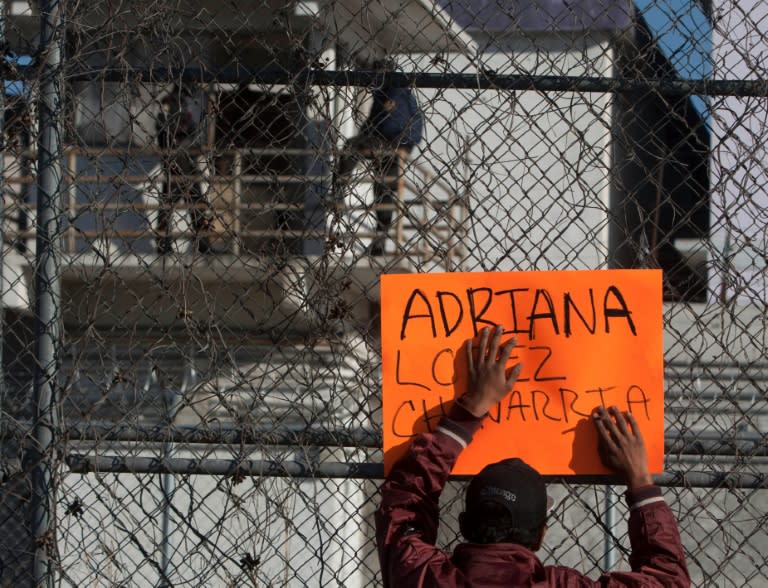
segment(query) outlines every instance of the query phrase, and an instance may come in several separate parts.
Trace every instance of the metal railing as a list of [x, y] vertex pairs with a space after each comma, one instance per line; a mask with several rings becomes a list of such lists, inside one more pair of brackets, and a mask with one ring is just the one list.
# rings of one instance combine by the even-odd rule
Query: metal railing
[[[252, 239], [314, 239], [336, 241], [340, 232], [360, 243], [376, 237], [374, 227], [357, 225], [351, 230], [348, 216], [362, 213], [374, 215], [379, 211], [392, 211], [394, 220], [387, 233], [394, 246], [381, 252], [383, 256], [411, 258], [415, 264], [437, 259], [438, 268], [459, 269], [465, 254], [463, 231], [468, 215], [467, 194], [462, 193], [422, 164], [406, 160], [404, 154], [394, 151], [400, 172], [397, 176], [382, 175], [373, 169], [361, 170], [341, 186], [333, 187], [333, 174], [279, 173], [258, 173], [243, 162], [249, 158], [277, 156], [325, 158], [330, 163], [330, 155], [310, 149], [243, 148], [219, 151], [201, 150], [164, 150], [156, 148], [65, 148], [63, 213], [67, 221], [61, 232], [63, 252], [70, 255], [80, 253], [90, 245], [103, 248], [115, 240], [125, 241], [129, 250], [131, 242], [167, 237], [191, 242], [197, 239], [216, 239], [220, 246], [212, 253], [238, 255], [250, 253], [242, 245]], [[300, 201], [282, 201], [274, 196], [284, 187], [317, 186], [324, 194], [316, 209], [325, 219], [322, 227], [282, 227], [275, 223], [270, 227], [248, 228], [248, 217], [264, 213], [292, 213], [299, 217], [308, 205]], [[6, 203], [5, 240], [12, 242], [32, 241], [36, 236], [33, 204], [21, 202], [17, 196]], [[197, 230], [187, 221], [168, 231], [158, 231], [151, 220], [162, 210], [181, 218], [195, 211], [206, 216], [207, 229]], [[344, 198], [344, 194], [364, 189], [377, 182], [395, 186], [396, 196], [394, 203], [380, 203], [358, 196]], [[197, 184], [202, 186], [205, 203], [182, 197], [166, 199], [159, 192], [162, 183]], [[162, 171], [163, 163], [180, 154], [195, 156], [201, 171], [196, 175], [178, 175]], [[36, 179], [33, 171], [28, 175], [18, 175], [19, 165], [11, 164], [4, 180], [11, 193], [20, 194], [23, 186], [34, 186]], [[115, 228], [115, 220], [125, 213], [138, 215], [132, 228]], [[229, 173], [216, 173], [210, 161], [228, 158], [232, 165]], [[130, 161], [153, 162], [147, 174], [130, 169]], [[113, 168], [123, 166], [127, 169], [112, 173], [93, 173], [104, 163]], [[249, 187], [262, 187], [266, 193], [260, 196], [248, 195]], [[18, 215], [25, 215], [29, 229], [18, 229]], [[35, 159], [36, 151], [26, 151], [15, 156]], [[357, 247], [355, 257], [365, 259], [366, 247]], [[91, 226], [82, 226], [83, 215], [92, 215]], [[119, 197], [126, 190], [135, 192], [130, 200]]]

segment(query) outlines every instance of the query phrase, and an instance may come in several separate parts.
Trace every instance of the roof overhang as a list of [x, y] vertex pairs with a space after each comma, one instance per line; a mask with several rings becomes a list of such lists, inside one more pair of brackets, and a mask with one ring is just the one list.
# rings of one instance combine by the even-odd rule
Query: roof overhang
[[[472, 39], [435, 0], [403, 0], [396, 2], [389, 0], [299, 0], [292, 2], [273, 0], [257, 4], [240, 0], [224, 3], [219, 0], [188, 0], [177, 10], [169, 10], [165, 30], [209, 31], [221, 34], [275, 33], [282, 25], [297, 30], [315, 30], [344, 45], [353, 56], [362, 59], [374, 59], [396, 54], [445, 52], [474, 53], [476, 46]], [[78, 34], [87, 36], [90, 30], [96, 36], [103, 36], [106, 23], [114, 30], [128, 30], [141, 22], [147, 0], [136, 0], [120, 13], [109, 13], [91, 5], [68, 20], [78, 26]], [[12, 45], [17, 47], [30, 46], [35, 42], [41, 23], [35, 5], [23, 14], [9, 16], [7, 31]]]
[[477, 47], [471, 36], [458, 25], [442, 7], [432, 0], [413, 0], [402, 2], [393, 2], [389, 0], [325, 0], [321, 9], [325, 26], [330, 32], [335, 32], [353, 56], [369, 60], [391, 55], [414, 53], [464, 53], [475, 54]]

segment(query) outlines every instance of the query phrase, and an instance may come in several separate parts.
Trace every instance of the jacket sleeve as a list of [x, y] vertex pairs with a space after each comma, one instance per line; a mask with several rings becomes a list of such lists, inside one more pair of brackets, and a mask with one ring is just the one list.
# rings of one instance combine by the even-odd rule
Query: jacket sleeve
[[685, 560], [684, 552], [677, 524], [673, 514], [663, 497], [659, 487], [653, 485], [626, 492], [626, 496], [630, 511], [628, 524], [631, 547], [630, 564], [633, 571], [628, 573], [617, 572], [603, 575], [598, 583], [611, 588], [623, 586], [640, 587], [689, 587], [691, 583]]
[[453, 466], [461, 451], [470, 442], [475, 431], [480, 427], [482, 420], [476, 418], [455, 402], [447, 417], [443, 418], [433, 432], [419, 435], [415, 437], [408, 451], [392, 468], [382, 487], [380, 506], [376, 513], [376, 530], [378, 550], [385, 586], [422, 585], [420, 580], [428, 568], [452, 567], [449, 562], [449, 555], [435, 546], [439, 516], [439, 498]]

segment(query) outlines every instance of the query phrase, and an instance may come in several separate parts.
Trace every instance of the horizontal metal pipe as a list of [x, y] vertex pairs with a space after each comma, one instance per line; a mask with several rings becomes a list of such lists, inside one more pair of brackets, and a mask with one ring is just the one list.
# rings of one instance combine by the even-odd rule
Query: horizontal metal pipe
[[745, 439], [740, 436], [736, 437], [714, 439], [698, 438], [694, 435], [689, 436], [665, 438], [665, 450], [667, 454], [690, 455], [703, 455], [736, 456], [742, 457], [753, 456], [768, 456], [768, 443], [765, 437], [757, 439]]
[[768, 398], [764, 398], [763, 393], [723, 391], [707, 391], [699, 392], [688, 390], [672, 389], [668, 388], [665, 392], [665, 400], [677, 400], [682, 399], [688, 401], [726, 401], [749, 402], [762, 401], [768, 408]]
[[684, 382], [691, 383], [697, 380], [702, 380], [706, 382], [715, 382], [730, 383], [737, 380], [752, 382], [763, 382], [768, 380], [768, 374], [763, 372], [768, 366], [752, 366], [741, 368], [731, 366], [716, 368], [705, 370], [685, 370], [671, 369], [667, 366], [665, 370], [665, 375], [666, 379], [674, 382]]
[[[724, 416], [740, 418], [748, 415], [751, 419], [768, 415], [768, 406], [757, 408], [751, 406], [746, 409], [740, 408], [723, 400], [714, 406], [709, 406], [693, 407], [682, 404], [675, 406], [667, 406], [665, 410], [670, 415], [678, 415], [690, 416], [693, 412], [697, 412], [701, 414], [706, 414], [710, 416]], [[672, 420], [678, 420], [677, 416], [671, 419]]]
[[[164, 459], [144, 457], [69, 455], [66, 460], [71, 472], [83, 474], [92, 472], [109, 473], [170, 473], [184, 475], [212, 475], [237, 477], [258, 476], [312, 478], [379, 479], [384, 477], [383, 464], [366, 462], [334, 462], [311, 465], [296, 461], [239, 460], [174, 458]], [[768, 488], [768, 475], [751, 473], [707, 472], [684, 472], [672, 471], [653, 477], [660, 486], [714, 488], [718, 487], [737, 488]], [[547, 480], [552, 483], [565, 482], [572, 484], [621, 484], [615, 476], [577, 476], [573, 477], [547, 476]]]
[[[71, 441], [96, 442], [160, 443], [234, 445], [278, 446], [357, 447], [368, 449], [379, 449], [382, 443], [380, 432], [371, 429], [333, 430], [314, 428], [285, 427], [261, 430], [214, 424], [209, 424], [204, 427], [188, 426], [148, 425], [102, 422], [69, 424], [65, 432], [66, 438]], [[746, 432], [727, 437], [716, 431], [689, 431], [681, 432], [668, 428], [665, 440], [666, 453], [679, 455], [760, 456], [768, 456], [768, 435]], [[7, 435], [23, 435], [29, 423], [17, 422], [6, 427]]]
[[[71, 441], [97, 442], [102, 441], [162, 443], [166, 442], [194, 444], [247, 445], [286, 445], [381, 448], [381, 433], [365, 429], [343, 430], [283, 426], [275, 429], [265, 429], [245, 428], [210, 423], [203, 426], [169, 426], [165, 424], [151, 425], [97, 421], [69, 424], [64, 432], [65, 437]], [[6, 425], [7, 436], [19, 436], [27, 433], [32, 424], [26, 421], [15, 421]]]
[[[155, 68], [151, 69], [102, 67], [91, 69], [68, 69], [65, 76], [69, 82], [113, 82], [124, 83], [128, 80], [152, 83], [181, 81], [204, 84], [217, 83], [284, 84], [368, 87], [386, 85], [398, 87], [443, 88], [475, 90], [526, 90], [549, 91], [605, 92], [627, 93], [652, 91], [667, 96], [703, 95], [714, 96], [768, 96], [768, 80], [714, 80], [632, 79], [566, 76], [540, 76], [513, 74], [500, 74], [492, 70], [482, 69], [467, 73], [441, 73], [378, 71], [339, 71], [305, 68], [298, 70], [271, 67], [254, 69], [239, 66], [214, 71], [190, 68], [180, 69]], [[33, 80], [38, 76], [37, 67], [16, 67], [14, 72], [8, 72], [7, 80]]]
[[[750, 361], [740, 361], [736, 359], [715, 359], [704, 362], [689, 360], [671, 359], [665, 362], [665, 368], [668, 373], [705, 375], [716, 374], [716, 370], [726, 370], [739, 373], [750, 372], [752, 376], [758, 377], [764, 374], [764, 370], [768, 367], [768, 363], [761, 358]], [[725, 311], [726, 316], [733, 316], [739, 313], [725, 308], [719, 309], [719, 311]]]
[[335, 462], [312, 465], [296, 461], [242, 460], [175, 458], [162, 459], [150, 457], [120, 456], [112, 455], [88, 456], [74, 454], [67, 456], [66, 461], [73, 473], [99, 472], [120, 473], [163, 473], [230, 476], [237, 477], [246, 476], [293, 477], [320, 478], [381, 478], [383, 474], [383, 464], [363, 462], [359, 463], [345, 463]]
[[[106, 157], [121, 157], [125, 156], [144, 157], [155, 157], [172, 156], [181, 153], [196, 156], [208, 156], [214, 153], [218, 156], [238, 156], [245, 155], [268, 156], [280, 155], [285, 156], [316, 156], [320, 154], [330, 154], [338, 151], [331, 147], [325, 148], [302, 148], [239, 147], [235, 149], [219, 148], [214, 149], [192, 146], [164, 149], [153, 145], [137, 147], [135, 146], [87, 147], [68, 144], [63, 146], [64, 154], [70, 157], [80, 156], [95, 159], [102, 159]], [[17, 157], [37, 157], [37, 150], [35, 144], [26, 149], [14, 152]]]
[[[197, 181], [230, 182], [237, 180], [251, 184], [295, 184], [318, 183], [329, 179], [331, 175], [305, 174], [283, 174], [279, 175], [263, 174], [243, 174], [238, 176], [228, 175], [214, 175], [207, 176], [203, 173], [192, 175], [168, 175], [158, 176], [168, 180], [189, 183]], [[101, 185], [116, 184], [137, 184], [146, 182], [152, 177], [148, 174], [123, 174], [90, 175], [83, 174], [77, 175], [70, 175], [64, 178], [67, 183], [78, 184], [97, 184]], [[384, 181], [397, 178], [390, 176], [377, 175], [376, 177]], [[8, 181], [23, 181], [22, 177], [9, 177]], [[130, 205], [129, 202], [119, 204]]]

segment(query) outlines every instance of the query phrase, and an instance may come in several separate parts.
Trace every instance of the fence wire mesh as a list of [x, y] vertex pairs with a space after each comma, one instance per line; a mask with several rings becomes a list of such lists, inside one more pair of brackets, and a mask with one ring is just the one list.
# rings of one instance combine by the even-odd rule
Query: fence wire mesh
[[[765, 164], [767, 5], [759, 0], [611, 0], [488, 2], [481, 0], [298, 0], [290, 2], [0, 0], [3, 99], [0, 419], [3, 467], [0, 500], [0, 584], [4, 586], [367, 586], [381, 583], [371, 520], [382, 475], [378, 277], [389, 272], [658, 268], [664, 269], [667, 457], [661, 481], [679, 521], [694, 585], [762, 586], [768, 583], [766, 461], [766, 282], [768, 175]], [[558, 480], [550, 490], [557, 500], [542, 558], [592, 574], [629, 565], [621, 489]], [[441, 546], [457, 542], [462, 484], [452, 481], [445, 492]]]

